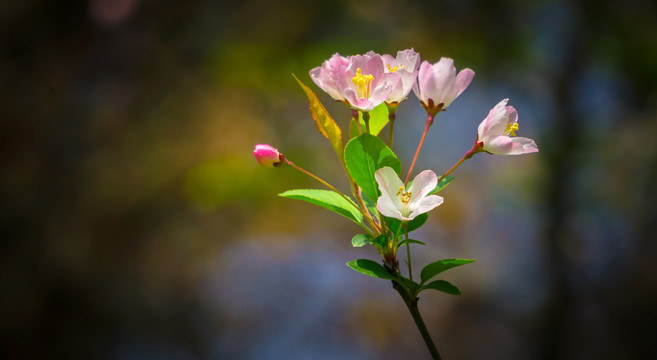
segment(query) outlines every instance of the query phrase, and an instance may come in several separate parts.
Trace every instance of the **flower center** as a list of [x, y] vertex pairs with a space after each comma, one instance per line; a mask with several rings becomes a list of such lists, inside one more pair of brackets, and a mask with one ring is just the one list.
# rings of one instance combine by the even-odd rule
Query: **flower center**
[[412, 192], [406, 192], [403, 186], [401, 187], [400, 187], [396, 195], [399, 196], [403, 204], [408, 205], [408, 204], [412, 199]]
[[391, 67], [391, 65], [389, 64], [387, 64], [387, 68], [389, 72], [394, 73], [398, 70], [401, 69], [405, 69], [404, 65], [403, 64], [398, 66]]
[[510, 136], [516, 136], [515, 132], [519, 129], [519, 126], [517, 122], [513, 123], [509, 120], [509, 121], [506, 126], [505, 130], [505, 134], [507, 134]]
[[373, 75], [370, 74], [366, 75], [362, 75], [361, 68], [357, 68], [356, 75], [352, 79], [353, 83], [358, 87], [359, 97], [368, 99], [371, 91], [371, 84], [373, 80]]

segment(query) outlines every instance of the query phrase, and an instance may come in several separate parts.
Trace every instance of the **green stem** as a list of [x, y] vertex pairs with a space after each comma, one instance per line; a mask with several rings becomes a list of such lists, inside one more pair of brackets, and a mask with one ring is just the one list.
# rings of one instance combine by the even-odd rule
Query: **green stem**
[[363, 119], [366, 127], [366, 131], [369, 135], [370, 131], [370, 126], [369, 124], [370, 116], [369, 112], [363, 111], [362, 113]]
[[396, 119], [396, 111], [399, 104], [397, 103], [386, 103], [386, 105], [388, 109], [389, 115], [388, 114], [389, 122], [389, 143], [388, 145], [391, 150], [393, 147], [393, 137], [394, 123]]
[[393, 288], [399, 293], [406, 305], [430, 353], [431, 353], [432, 359], [437, 360], [441, 360], [440, 355], [431, 337], [419, 311], [418, 304], [419, 298], [408, 293], [408, 291], [401, 285], [397, 282], [393, 280]]
[[356, 123], [359, 131], [359, 135], [363, 133], [359, 118], [359, 114], [358, 110], [354, 109], [352, 109], [352, 117]]
[[409, 273], [409, 278], [412, 282], [413, 279], [411, 262], [410, 245], [408, 233], [408, 222], [404, 222], [403, 225], [405, 235], [407, 254], [407, 262]]
[[393, 147], [393, 140], [394, 122], [397, 116], [393, 113], [389, 114], [389, 146], [391, 150]]

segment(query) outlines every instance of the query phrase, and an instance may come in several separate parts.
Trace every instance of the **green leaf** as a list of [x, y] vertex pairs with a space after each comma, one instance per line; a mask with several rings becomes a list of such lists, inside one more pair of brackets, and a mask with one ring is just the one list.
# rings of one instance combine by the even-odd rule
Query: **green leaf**
[[[381, 103], [369, 112], [370, 118], [369, 122], [370, 128], [370, 134], [377, 136], [389, 121], [388, 115], [389, 115], [388, 109], [385, 103]], [[361, 122], [363, 131], [366, 129], [362, 114], [362, 112], [359, 112], [359, 121]]]
[[[426, 243], [417, 240], [409, 239], [410, 244], [411, 243], [414, 243], [424, 245], [426, 245]], [[406, 243], [406, 240], [402, 240], [398, 245], [398, 247], [400, 247]]]
[[[377, 136], [389, 121], [388, 116], [389, 114], [387, 106], [383, 103], [382, 103], [369, 112], [370, 116], [370, 134]], [[352, 118], [350, 125], [350, 137], [353, 138], [359, 136], [360, 134], [356, 121]], [[361, 128], [364, 132], [366, 128], [362, 115], [362, 112], [359, 112], [359, 120], [361, 124]]]
[[372, 200], [367, 196], [363, 194], [362, 195], [362, 199], [365, 205], [368, 210], [373, 216], [373, 217], [377, 217], [378, 211], [376, 208], [376, 202]]
[[[352, 117], [350, 121], [349, 130], [350, 139], [352, 139], [359, 136], [360, 134], [360, 132], [357, 126], [356, 120]], [[362, 128], [363, 129], [364, 129], [364, 125], [361, 124]]]
[[[412, 220], [408, 222], [408, 231], [410, 232], [417, 229], [426, 223], [428, 217], [428, 213], [424, 213], [419, 215]], [[398, 230], [402, 223], [402, 222], [395, 218], [391, 218], [383, 216], [383, 220], [394, 234], [396, 234]], [[401, 234], [403, 233], [403, 229], [398, 232]]]
[[438, 192], [448, 185], [455, 177], [453, 176], [446, 176], [445, 178], [440, 181], [437, 185], [428, 195], [436, 194]]
[[358, 224], [363, 224], [363, 216], [359, 209], [345, 199], [339, 194], [331, 190], [309, 189], [295, 189], [279, 194], [282, 197], [305, 201], [320, 206], [344, 216], [357, 223]]
[[372, 242], [372, 236], [368, 234], [358, 234], [352, 238], [352, 245], [355, 247], [361, 247], [368, 244]]
[[357, 259], [359, 260], [354, 260], [347, 263], [349, 267], [363, 274], [378, 278], [392, 280], [396, 278], [386, 270], [383, 266], [376, 262], [372, 260], [366, 259]]
[[380, 249], [383, 249], [386, 244], [387, 238], [387, 234], [381, 234], [374, 239], [370, 242]]
[[445, 259], [434, 262], [427, 265], [422, 269], [421, 274], [422, 285], [423, 284], [430, 279], [440, 273], [455, 267], [471, 263], [477, 260], [473, 259], [460, 259]]
[[421, 285], [405, 277], [401, 276], [395, 280], [411, 292], [412, 296], [416, 296], [416, 295], [421, 288]]
[[436, 280], [422, 287], [421, 290], [430, 289], [436, 290], [450, 294], [455, 295], [461, 295], [461, 293], [459, 289], [458, 288], [447, 281], [443, 280]]
[[343, 160], [343, 144], [342, 133], [339, 127], [331, 116], [324, 107], [311, 89], [304, 84], [293, 74], [292, 74], [303, 90], [306, 94], [309, 100], [309, 107], [311, 115], [320, 133], [330, 141], [334, 149], [341, 161]]
[[361, 189], [365, 195], [372, 199], [378, 199], [380, 193], [374, 175], [375, 171], [386, 166], [392, 167], [399, 176], [401, 169], [401, 163], [395, 154], [385, 144], [382, 140], [375, 136], [364, 133], [355, 138], [350, 140], [346, 146], [344, 155], [347, 169], [354, 180]]

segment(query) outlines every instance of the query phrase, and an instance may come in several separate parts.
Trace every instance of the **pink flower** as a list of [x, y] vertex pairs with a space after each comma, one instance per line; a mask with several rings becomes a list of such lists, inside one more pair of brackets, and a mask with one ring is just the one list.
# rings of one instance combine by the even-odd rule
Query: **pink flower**
[[515, 108], [511, 106], [507, 106], [508, 99], [504, 99], [491, 109], [488, 115], [481, 123], [478, 128], [478, 138], [476, 146], [485, 151], [492, 154], [505, 155], [517, 155], [538, 152], [538, 149], [533, 139], [521, 137], [515, 137], [515, 133], [519, 127], [517, 122], [518, 118], [517, 112]]
[[329, 60], [325, 60], [320, 67], [313, 68], [309, 73], [311, 78], [321, 89], [327, 93], [334, 99], [338, 101], [343, 101], [345, 100], [338, 88], [337, 84], [337, 80], [344, 72], [349, 64], [349, 60], [338, 53], [335, 53]]
[[421, 59], [419, 54], [412, 49], [397, 52], [397, 57], [395, 58], [387, 54], [382, 55], [385, 73], [393, 73], [399, 75], [395, 77], [390, 77], [393, 89], [385, 103], [398, 103], [402, 101], [406, 98], [416, 82]]
[[349, 65], [343, 75], [338, 77], [337, 81], [340, 92], [353, 108], [363, 111], [369, 111], [386, 100], [392, 91], [392, 85], [388, 84], [387, 80], [390, 75], [395, 76], [394, 74], [386, 74], [384, 71], [383, 61], [380, 55], [371, 51], [363, 55], [356, 55], [349, 58]]
[[273, 147], [269, 145], [265, 144], [256, 144], [254, 151], [254, 155], [257, 161], [261, 164], [268, 167], [273, 167], [280, 166], [284, 159], [283, 155], [279, 151]]
[[443, 203], [443, 198], [436, 195], [428, 195], [437, 185], [437, 176], [432, 170], [426, 170], [422, 172], [415, 177], [411, 186], [407, 191], [397, 173], [391, 167], [383, 167], [375, 172], [375, 177], [382, 195], [378, 198], [376, 206], [379, 212], [385, 216], [394, 218], [404, 221], [409, 221], [421, 214], [429, 211]]
[[474, 75], [474, 71], [468, 68], [464, 69], [457, 74], [453, 59], [442, 57], [440, 61], [432, 65], [428, 62], [424, 61], [419, 68], [418, 79], [413, 88], [414, 93], [418, 97], [429, 114], [434, 115], [439, 111], [448, 107], [454, 99], [460, 95], [470, 83]]

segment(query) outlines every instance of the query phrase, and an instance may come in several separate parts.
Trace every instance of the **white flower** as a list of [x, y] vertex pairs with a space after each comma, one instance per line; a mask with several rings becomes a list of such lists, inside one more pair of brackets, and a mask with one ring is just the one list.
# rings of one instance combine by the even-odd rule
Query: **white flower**
[[431, 195], [427, 196], [437, 185], [437, 176], [432, 170], [426, 170], [417, 175], [408, 191], [395, 171], [389, 167], [383, 167], [375, 172], [375, 177], [382, 195], [378, 198], [376, 206], [379, 212], [385, 216], [394, 218], [404, 221], [409, 221], [421, 214], [429, 211], [443, 203], [443, 198], [436, 195]]

